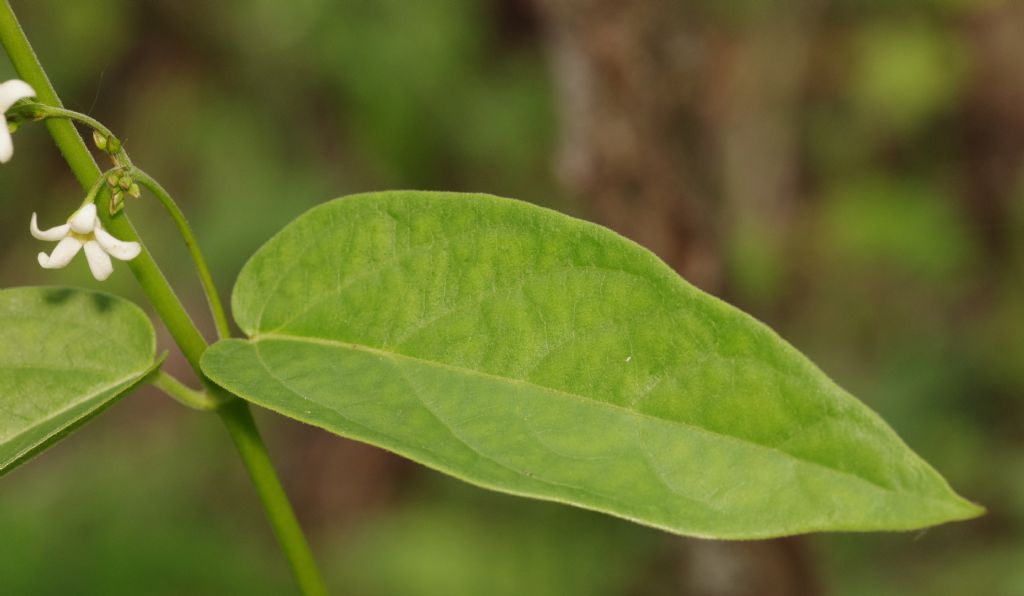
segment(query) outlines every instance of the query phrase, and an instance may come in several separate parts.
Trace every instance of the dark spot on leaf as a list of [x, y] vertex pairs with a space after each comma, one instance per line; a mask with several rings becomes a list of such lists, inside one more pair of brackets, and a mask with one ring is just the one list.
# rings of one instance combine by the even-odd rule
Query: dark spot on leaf
[[67, 301], [75, 291], [69, 288], [55, 288], [44, 291], [44, 300], [49, 304], [61, 304]]
[[111, 295], [95, 293], [91, 295], [91, 297], [93, 302], [99, 312], [107, 312], [113, 307], [114, 303]]

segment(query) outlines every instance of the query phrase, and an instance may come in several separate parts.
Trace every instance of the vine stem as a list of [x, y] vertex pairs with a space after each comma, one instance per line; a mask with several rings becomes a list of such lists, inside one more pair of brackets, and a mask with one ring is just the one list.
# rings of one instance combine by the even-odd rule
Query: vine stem
[[[248, 404], [210, 381], [200, 369], [200, 358], [208, 345], [144, 245], [141, 254], [127, 264], [191, 366], [211, 395], [225, 402], [216, 410], [232, 438], [256, 488], [281, 547], [285, 554], [303, 594], [312, 595], [326, 594], [326, 590], [308, 544], [254, 422]], [[38, 102], [57, 108], [63, 108], [58, 96], [22, 29], [8, 1], [0, 2], [0, 41], [19, 75], [36, 90]], [[102, 174], [85, 143], [72, 122], [62, 118], [46, 119], [46, 126], [81, 187], [88, 190]], [[98, 209], [109, 231], [124, 241], [139, 241], [136, 231], [123, 210], [111, 217], [105, 209]], [[100, 202], [109, 202], [109, 192], [101, 192]]]

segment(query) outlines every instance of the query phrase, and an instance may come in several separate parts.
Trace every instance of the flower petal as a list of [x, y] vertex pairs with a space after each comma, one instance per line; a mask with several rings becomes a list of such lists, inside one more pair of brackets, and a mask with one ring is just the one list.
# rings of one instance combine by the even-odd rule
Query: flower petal
[[57, 245], [49, 256], [44, 253], [39, 253], [38, 259], [39, 263], [43, 268], [50, 269], [62, 268], [66, 266], [82, 247], [82, 242], [72, 237], [64, 237]]
[[109, 277], [113, 270], [112, 262], [107, 254], [99, 244], [93, 240], [85, 242], [84, 248], [85, 254], [91, 271], [95, 279], [99, 281], [103, 281]]
[[37, 223], [37, 214], [33, 212], [30, 224], [30, 231], [33, 237], [40, 240], [49, 241], [58, 241], [65, 237], [70, 229], [70, 224], [66, 224], [43, 230], [39, 230]]
[[16, 102], [20, 100], [35, 96], [36, 94], [33, 88], [27, 82], [17, 79], [13, 79], [0, 84], [0, 112], [5, 112]]
[[141, 245], [137, 242], [128, 242], [119, 240], [108, 233], [98, 221], [94, 232], [96, 240], [105, 251], [110, 255], [120, 260], [127, 261], [133, 259], [139, 255], [141, 251]]
[[96, 205], [93, 203], [88, 203], [73, 214], [69, 221], [72, 230], [79, 234], [89, 234], [93, 232], [96, 224]]
[[0, 144], [0, 163], [7, 163], [13, 157], [13, 143], [11, 135], [7, 127], [6, 119], [1, 117], [0, 118]]

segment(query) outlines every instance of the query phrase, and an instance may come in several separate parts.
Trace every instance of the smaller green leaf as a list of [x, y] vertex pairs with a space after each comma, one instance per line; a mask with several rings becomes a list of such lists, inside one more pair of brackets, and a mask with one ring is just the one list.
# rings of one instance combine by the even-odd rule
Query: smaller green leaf
[[0, 475], [4, 474], [63, 437], [111, 404], [141, 382], [160, 363], [155, 358], [155, 332], [147, 316], [134, 304], [107, 294], [68, 288], [25, 287], [0, 291]]

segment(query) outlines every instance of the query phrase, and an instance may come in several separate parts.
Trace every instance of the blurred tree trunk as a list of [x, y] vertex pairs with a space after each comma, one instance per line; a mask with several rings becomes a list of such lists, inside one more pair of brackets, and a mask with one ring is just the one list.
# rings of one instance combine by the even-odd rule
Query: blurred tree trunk
[[[693, 30], [685, 3], [674, 0], [535, 0], [547, 36], [558, 94], [562, 133], [559, 176], [593, 218], [651, 249], [690, 281], [710, 292], [720, 292], [724, 285], [724, 241], [727, 234], [761, 226], [779, 239], [785, 237], [798, 167], [794, 122], [800, 98], [803, 66], [809, 46], [803, 20], [813, 12], [794, 10], [749, 29], [754, 34], [737, 37]], [[715, 596], [817, 594], [821, 593], [800, 539], [745, 542], [725, 542], [667, 539], [664, 558], [652, 571], [654, 584], [637, 586], [637, 593]]]
[[706, 199], [705, 184], [694, 172], [705, 171], [701, 162], [710, 157], [699, 136], [699, 111], [702, 49], [694, 44], [700, 40], [689, 32], [678, 2], [623, 2], [592, 0], [536, 0], [543, 18], [559, 93], [562, 145], [558, 172], [568, 188], [585, 201], [594, 218], [645, 245], [696, 284], [709, 290], [718, 287], [721, 272], [713, 206]]
[[1019, 229], [1020, 222], [1013, 217], [1014, 203], [1023, 193], [1021, 176], [1024, 171], [1024, 71], [1021, 67], [1021, 57], [1024, 53], [1024, 3], [994, 3], [976, 11], [964, 25], [971, 68], [970, 75], [957, 117], [959, 156], [963, 188], [960, 196], [991, 270], [986, 273], [995, 279], [1003, 279], [1003, 269], [1014, 265], [1010, 257], [1014, 241], [1024, 230]]

